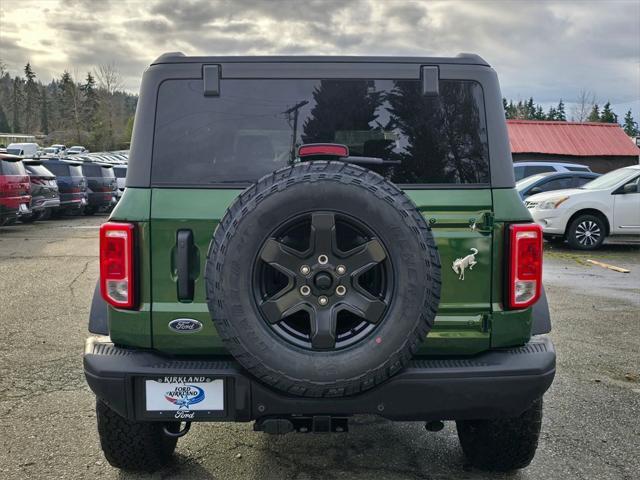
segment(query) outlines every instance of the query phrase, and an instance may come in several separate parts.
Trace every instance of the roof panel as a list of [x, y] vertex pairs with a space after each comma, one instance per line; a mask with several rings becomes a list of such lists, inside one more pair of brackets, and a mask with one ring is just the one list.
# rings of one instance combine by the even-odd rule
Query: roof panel
[[565, 122], [555, 121], [507, 120], [507, 124], [512, 153], [536, 153], [577, 156], [640, 156], [640, 150], [630, 139], [618, 124]]

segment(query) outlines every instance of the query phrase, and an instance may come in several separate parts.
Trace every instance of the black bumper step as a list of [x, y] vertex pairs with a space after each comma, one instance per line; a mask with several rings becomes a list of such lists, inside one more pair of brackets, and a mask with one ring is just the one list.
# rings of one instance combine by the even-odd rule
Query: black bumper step
[[393, 420], [433, 420], [487, 418], [518, 415], [547, 390], [555, 375], [555, 351], [552, 343], [548, 337], [535, 337], [525, 346], [490, 351], [471, 357], [439, 358], [418, 358], [411, 361], [407, 368], [380, 385], [356, 395], [336, 398], [304, 398], [286, 394], [268, 387], [246, 373], [238, 363], [228, 358], [171, 357], [149, 351], [120, 348], [110, 343], [108, 337], [91, 337], [87, 340], [84, 357], [84, 368], [88, 383], [95, 394], [123, 416], [139, 420], [144, 414], [144, 400], [143, 379], [149, 377], [184, 375], [204, 375], [225, 380], [225, 412], [198, 417], [196, 421], [248, 421], [273, 417], [303, 416], [312, 418], [320, 416], [345, 417], [356, 414], [377, 414]]

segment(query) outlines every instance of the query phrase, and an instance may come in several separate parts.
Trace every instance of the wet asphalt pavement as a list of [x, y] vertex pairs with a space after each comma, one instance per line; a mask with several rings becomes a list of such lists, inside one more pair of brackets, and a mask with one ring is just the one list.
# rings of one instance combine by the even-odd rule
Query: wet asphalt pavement
[[[292, 434], [276, 437], [253, 432], [251, 424], [195, 424], [188, 435], [179, 441], [175, 460], [168, 468], [151, 476], [125, 474], [109, 466], [101, 452], [95, 426], [94, 399], [83, 379], [81, 356], [89, 308], [97, 274], [97, 227], [105, 217], [73, 218], [0, 228], [0, 431], [0, 478], [299, 479], [494, 479], [636, 479], [640, 463], [640, 245], [609, 245], [597, 253], [576, 253], [562, 247], [547, 248], [545, 263], [545, 283], [553, 318], [553, 337], [558, 353], [558, 374], [545, 400], [545, 416], [538, 454], [529, 468], [510, 475], [493, 475], [466, 468], [452, 422], [438, 433], [427, 432], [421, 423], [393, 423], [372, 417], [356, 418], [349, 434]], [[631, 269], [626, 275], [586, 263], [589, 258]]]

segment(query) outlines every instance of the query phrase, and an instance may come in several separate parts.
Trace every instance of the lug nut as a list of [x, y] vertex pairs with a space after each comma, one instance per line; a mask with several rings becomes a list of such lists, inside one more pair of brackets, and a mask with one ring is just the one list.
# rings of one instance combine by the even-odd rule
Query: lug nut
[[342, 285], [340, 285], [336, 287], [336, 294], [340, 296], [344, 296], [346, 293], [346, 287]]
[[318, 263], [323, 265], [327, 263], [328, 263], [328, 256], [323, 254], [318, 257]]
[[328, 304], [328, 298], [325, 296], [320, 296], [318, 299], [318, 303], [322, 306], [324, 306]]
[[306, 276], [307, 275], [309, 274], [311, 270], [310, 267], [306, 265], [302, 265], [300, 268], [300, 270], [301, 274]]
[[340, 265], [336, 267], [336, 272], [340, 275], [344, 275], [346, 272], [347, 271], [345, 266], [344, 265]]
[[308, 296], [311, 292], [310, 286], [304, 285], [300, 287], [300, 293], [304, 296]]

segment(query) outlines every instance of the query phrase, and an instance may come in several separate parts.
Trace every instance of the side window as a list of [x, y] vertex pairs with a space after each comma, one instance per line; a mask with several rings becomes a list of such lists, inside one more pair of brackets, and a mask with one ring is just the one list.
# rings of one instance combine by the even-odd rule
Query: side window
[[515, 181], [518, 181], [525, 177], [525, 167], [523, 166], [515, 166], [514, 169]]
[[586, 172], [590, 171], [588, 167], [568, 166], [567, 165], [567, 170], [572, 171], [582, 172]]
[[[640, 177], [636, 177], [636, 178], [627, 183], [623, 188], [624, 188], [627, 193], [640, 193]], [[631, 188], [631, 190], [627, 189]], [[634, 189], [635, 186], [635, 191]]]
[[538, 166], [537, 165], [535, 166], [526, 166], [525, 169], [524, 177], [528, 177], [535, 174], [547, 172], [554, 171], [554, 168], [550, 166], [546, 166], [542, 165]]
[[571, 188], [572, 184], [571, 178], [567, 177], [563, 177], [565, 178], [560, 178], [551, 180], [539, 186], [542, 191], [551, 191], [563, 189], [567, 188]]
[[578, 188], [593, 180], [593, 178], [589, 177], [578, 177], [578, 176], [573, 178], [573, 185], [571, 185], [575, 188]]

